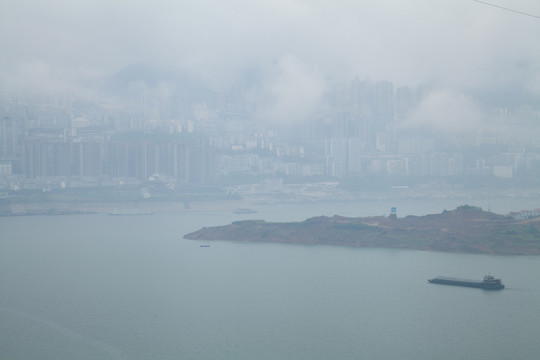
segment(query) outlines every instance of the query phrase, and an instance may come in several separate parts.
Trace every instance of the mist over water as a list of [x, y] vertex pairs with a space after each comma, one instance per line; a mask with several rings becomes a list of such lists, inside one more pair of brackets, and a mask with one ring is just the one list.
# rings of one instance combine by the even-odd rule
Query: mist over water
[[[204, 226], [218, 225], [245, 217], [231, 213], [184, 211], [141, 216], [107, 216], [102, 214], [69, 216], [0, 218], [2, 230], [0, 287], [1, 346], [7, 358], [44, 359], [96, 358], [109, 359], [191, 359], [325, 359], [329, 358], [430, 359], [476, 358], [481, 359], [534, 358], [540, 353], [536, 337], [540, 330], [537, 323], [540, 283], [534, 275], [540, 270], [540, 261], [537, 257], [490, 256], [395, 250], [223, 242], [211, 242], [209, 248], [199, 248], [200, 242], [181, 239], [183, 235]], [[352, 214], [354, 208], [368, 216], [377, 206], [387, 208], [386, 202], [366, 204], [327, 204], [323, 206], [267, 206], [250, 216], [273, 221], [298, 220], [325, 213]], [[480, 279], [487, 271], [501, 278], [508, 288], [499, 292], [428, 284], [426, 279], [439, 275]], [[399, 208], [429, 209], [451, 207], [451, 203], [417, 203], [401, 203]], [[526, 206], [523, 202], [511, 204], [492, 201], [495, 208]]]
[[[316, 216], [381, 217], [397, 207], [397, 216], [436, 214], [467, 204], [500, 214], [539, 208], [540, 190], [540, 1], [490, 1], [301, 0], [91, 1], [17, 0], [0, 4], [0, 267], [0, 359], [368, 359], [539, 359], [540, 260], [536, 257], [491, 256], [380, 249], [189, 241], [182, 236], [202, 228], [247, 219], [281, 222], [300, 221]], [[438, 275], [479, 279], [490, 271], [507, 285], [502, 292], [430, 285], [426, 280]], [[247, 209], [248, 214], [234, 214], [234, 208]], [[109, 212], [139, 216], [107, 216]]]

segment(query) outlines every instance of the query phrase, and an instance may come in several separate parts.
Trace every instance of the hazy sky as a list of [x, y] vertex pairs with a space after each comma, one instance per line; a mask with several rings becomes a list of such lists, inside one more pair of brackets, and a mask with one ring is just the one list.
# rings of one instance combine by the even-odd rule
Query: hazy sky
[[[130, 65], [140, 63], [151, 64], [171, 70], [188, 70], [201, 76], [212, 89], [224, 90], [247, 72], [256, 70], [264, 75], [265, 91], [286, 97], [306, 91], [306, 106], [317, 99], [328, 81], [350, 80], [354, 77], [393, 81], [397, 86], [430, 83], [452, 92], [512, 92], [540, 98], [540, 19], [506, 11], [470, 0], [358, 0], [354, 1], [290, 0], [241, 0], [113, 1], [17, 0], [0, 3], [0, 79], [3, 86], [9, 88], [51, 89], [57, 92], [82, 87], [93, 80], [113, 74]], [[492, 0], [496, 4], [540, 16], [540, 0]]]

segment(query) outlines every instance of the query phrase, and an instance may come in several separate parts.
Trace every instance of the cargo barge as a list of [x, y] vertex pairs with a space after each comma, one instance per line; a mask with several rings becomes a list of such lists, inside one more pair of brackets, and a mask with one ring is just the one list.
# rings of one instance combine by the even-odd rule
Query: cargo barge
[[107, 214], [116, 216], [125, 215], [152, 215], [153, 213], [152, 211], [143, 209], [115, 209], [115, 210]]
[[489, 275], [485, 275], [483, 281], [468, 280], [449, 277], [439, 276], [428, 280], [429, 283], [448, 285], [461, 286], [468, 287], [479, 288], [487, 290], [497, 290], [504, 289], [505, 285], [501, 281], [500, 279], [495, 279], [492, 275], [488, 274]]

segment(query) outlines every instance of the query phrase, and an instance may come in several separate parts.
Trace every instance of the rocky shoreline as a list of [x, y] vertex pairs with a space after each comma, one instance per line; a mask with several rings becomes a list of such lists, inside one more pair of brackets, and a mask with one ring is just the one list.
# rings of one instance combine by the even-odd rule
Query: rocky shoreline
[[313, 245], [329, 245], [358, 247], [391, 248], [483, 254], [512, 255], [540, 255], [540, 218], [524, 220], [516, 220], [510, 216], [500, 215], [484, 211], [479, 208], [463, 205], [454, 210], [426, 216], [408, 216], [400, 219], [394, 215], [387, 217], [348, 218], [339, 216], [327, 217], [323, 216], [311, 218], [301, 222], [279, 223], [268, 223], [262, 220], [237, 221], [229, 225], [213, 227], [206, 227], [184, 236], [185, 239], [198, 240], [222, 240], [300, 244]]

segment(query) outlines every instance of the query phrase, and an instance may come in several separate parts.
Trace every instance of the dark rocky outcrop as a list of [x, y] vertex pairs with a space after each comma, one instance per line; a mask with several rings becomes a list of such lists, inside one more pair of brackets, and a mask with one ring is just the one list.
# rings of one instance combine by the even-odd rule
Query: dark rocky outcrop
[[204, 240], [228, 240], [254, 242], [270, 242], [300, 244], [314, 244], [363, 247], [396, 248], [454, 252], [511, 255], [540, 255], [540, 218], [525, 220], [516, 220], [511, 217], [483, 211], [479, 208], [465, 205], [451, 211], [444, 211], [440, 214], [421, 216], [408, 216], [403, 218], [389, 217], [377, 217], [351, 218], [338, 216], [328, 217], [323, 216], [311, 218], [301, 222], [279, 223], [268, 223], [262, 220], [237, 221], [229, 225], [213, 227], [206, 227], [184, 236], [185, 239]]

